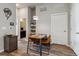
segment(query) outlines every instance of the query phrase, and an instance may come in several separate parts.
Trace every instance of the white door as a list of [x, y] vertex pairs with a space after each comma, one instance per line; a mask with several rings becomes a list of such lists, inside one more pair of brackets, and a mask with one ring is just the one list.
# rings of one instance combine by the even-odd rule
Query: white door
[[52, 39], [52, 43], [60, 44], [64, 45], [68, 45], [68, 37], [67, 39], [68, 35], [67, 37], [68, 31], [67, 33], [68, 29], [67, 25], [68, 26], [67, 20], [68, 22], [68, 18], [67, 13], [55, 13], [57, 14], [52, 14], [51, 17], [51, 31]]

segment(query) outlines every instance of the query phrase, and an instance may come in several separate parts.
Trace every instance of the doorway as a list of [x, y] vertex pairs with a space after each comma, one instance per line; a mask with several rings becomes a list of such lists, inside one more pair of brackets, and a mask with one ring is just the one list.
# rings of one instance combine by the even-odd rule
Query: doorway
[[16, 24], [17, 22], [16, 27], [16, 33], [18, 37], [18, 51], [27, 51], [27, 42], [28, 38], [27, 40], [28, 36], [27, 37], [28, 33], [27, 30], [28, 32], [28, 20], [25, 18], [20, 18], [16, 20]]
[[63, 12], [65, 13], [56, 13], [51, 15], [51, 29], [52, 43], [53, 43], [65, 45], [68, 45], [68, 16], [67, 12]]
[[21, 18], [20, 21], [20, 39], [24, 40], [22, 39], [26, 38], [26, 18]]

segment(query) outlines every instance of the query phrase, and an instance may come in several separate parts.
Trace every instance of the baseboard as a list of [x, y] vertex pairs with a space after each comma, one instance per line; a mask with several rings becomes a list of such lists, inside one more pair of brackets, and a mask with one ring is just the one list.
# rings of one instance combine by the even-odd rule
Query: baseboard
[[72, 48], [76, 56], [79, 56], [75, 50], [76, 49]]
[[1, 51], [0, 49], [0, 53], [4, 51], [4, 49], [2, 49]]
[[75, 50], [72, 46], [73, 45], [69, 45], [69, 46], [74, 52], [77, 57], [78, 55]]

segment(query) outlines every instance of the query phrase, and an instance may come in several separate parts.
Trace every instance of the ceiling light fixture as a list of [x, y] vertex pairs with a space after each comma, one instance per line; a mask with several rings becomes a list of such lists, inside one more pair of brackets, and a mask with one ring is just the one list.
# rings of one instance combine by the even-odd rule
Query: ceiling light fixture
[[21, 6], [17, 3], [16, 6], [17, 7]]

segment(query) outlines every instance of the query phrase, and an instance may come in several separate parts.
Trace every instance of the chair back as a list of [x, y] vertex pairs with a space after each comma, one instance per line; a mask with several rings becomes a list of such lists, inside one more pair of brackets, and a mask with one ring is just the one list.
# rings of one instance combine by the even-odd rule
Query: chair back
[[47, 44], [51, 42], [51, 36], [50, 34], [47, 38], [47, 40], [42, 40], [42, 44], [43, 43]]

